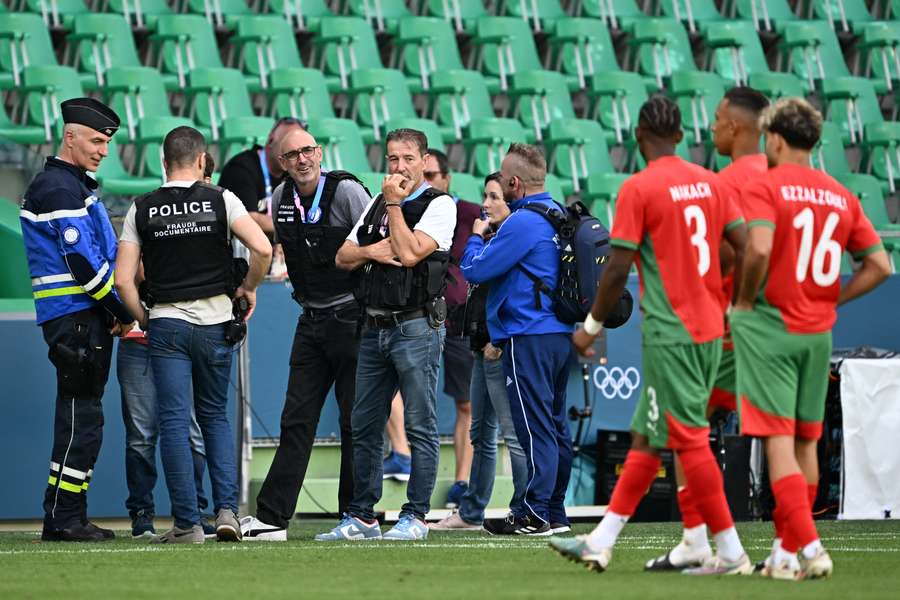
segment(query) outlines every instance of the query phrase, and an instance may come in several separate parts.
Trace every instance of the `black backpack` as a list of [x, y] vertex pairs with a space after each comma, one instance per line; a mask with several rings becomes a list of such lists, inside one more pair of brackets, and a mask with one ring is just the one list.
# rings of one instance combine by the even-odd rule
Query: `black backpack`
[[[561, 322], [571, 324], [584, 322], [591, 308], [609, 253], [609, 233], [600, 221], [591, 215], [583, 203], [576, 202], [566, 208], [554, 207], [533, 203], [523, 207], [543, 216], [556, 230], [561, 250], [559, 276], [556, 289], [552, 290], [541, 279], [524, 267], [518, 266], [534, 284], [535, 307], [541, 309], [541, 292], [554, 300], [554, 313]], [[604, 323], [606, 328], [616, 328], [626, 323], [633, 309], [633, 298], [626, 288], [617, 304]]]

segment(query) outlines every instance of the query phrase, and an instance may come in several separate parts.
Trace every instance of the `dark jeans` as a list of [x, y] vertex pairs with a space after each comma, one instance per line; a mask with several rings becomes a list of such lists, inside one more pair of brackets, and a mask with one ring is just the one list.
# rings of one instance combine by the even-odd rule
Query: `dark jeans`
[[390, 412], [392, 398], [398, 387], [404, 401], [405, 427], [412, 453], [411, 475], [407, 487], [408, 502], [401, 508], [401, 516], [412, 515], [422, 520], [430, 507], [430, 498], [435, 484], [439, 451], [439, 442], [435, 408], [436, 403], [438, 372], [444, 336], [443, 326], [438, 330], [431, 327], [424, 317], [403, 322], [393, 327], [365, 329], [360, 342], [357, 375], [356, 397], [352, 413], [354, 464], [354, 498], [348, 513], [368, 521], [375, 518], [374, 506], [381, 499], [383, 476], [384, 442], [383, 434]]
[[112, 338], [108, 331], [105, 312], [99, 308], [80, 311], [59, 317], [42, 324], [43, 336], [49, 348], [49, 357], [56, 369], [57, 389], [55, 408], [53, 443], [50, 462], [50, 474], [44, 497], [44, 526], [53, 529], [62, 529], [87, 520], [87, 489], [102, 442], [103, 413], [101, 400], [110, 369], [112, 349]]
[[[156, 392], [150, 364], [150, 353], [148, 344], [123, 339], [119, 342], [117, 356], [117, 374], [121, 392], [122, 410], [126, 436], [125, 445], [125, 458], [126, 478], [129, 494], [125, 504], [132, 519], [139, 513], [151, 516], [155, 514], [153, 491], [157, 480], [156, 453], [159, 435]], [[198, 508], [202, 511], [209, 505], [203, 493], [203, 481], [206, 465], [205, 451], [201, 431], [192, 413], [190, 428], [190, 444], [193, 461], [195, 481], [198, 494]]]
[[161, 454], [175, 525], [180, 528], [188, 528], [199, 523], [200, 519], [190, 442], [190, 424], [193, 406], [204, 440], [212, 487], [214, 512], [224, 508], [237, 512], [238, 492], [237, 471], [233, 433], [226, 414], [233, 348], [225, 342], [225, 324], [202, 326], [178, 319], [158, 318], [150, 321], [149, 334], [152, 370], [157, 393]]
[[285, 528], [295, 512], [297, 501], [305, 476], [321, 411], [329, 391], [333, 384], [340, 415], [341, 455], [340, 479], [338, 494], [338, 509], [341, 514], [347, 511], [353, 496], [353, 441], [351, 425], [351, 412], [354, 399], [358, 349], [356, 334], [359, 310], [355, 303], [328, 310], [317, 310], [305, 312], [298, 321], [290, 357], [290, 371], [284, 408], [282, 413], [279, 445], [272, 464], [257, 498], [257, 517], [265, 523]]

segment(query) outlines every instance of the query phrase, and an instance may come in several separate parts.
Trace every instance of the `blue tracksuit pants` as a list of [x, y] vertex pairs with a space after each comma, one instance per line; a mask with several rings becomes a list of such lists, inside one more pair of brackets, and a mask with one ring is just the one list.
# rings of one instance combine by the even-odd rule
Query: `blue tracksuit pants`
[[526, 456], [528, 468], [528, 481], [522, 511], [545, 522], [568, 523], [564, 507], [564, 500], [570, 476], [573, 452], [566, 411], [566, 388], [568, 379], [571, 344], [569, 334], [553, 333], [551, 334], [514, 336], [506, 343], [503, 356], [503, 365], [506, 376], [506, 389], [510, 401], [512, 417], [517, 436]]

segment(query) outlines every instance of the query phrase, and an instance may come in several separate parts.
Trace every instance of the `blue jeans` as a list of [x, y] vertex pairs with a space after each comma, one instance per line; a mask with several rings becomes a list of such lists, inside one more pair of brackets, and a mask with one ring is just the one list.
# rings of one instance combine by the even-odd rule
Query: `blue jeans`
[[505, 385], [505, 376], [501, 360], [485, 360], [482, 352], [475, 352], [470, 396], [472, 405], [471, 441], [474, 451], [468, 489], [463, 496], [459, 509], [460, 517], [468, 523], [481, 524], [484, 518], [484, 511], [491, 498], [495, 476], [498, 425], [510, 455], [514, 492], [509, 504], [513, 512], [521, 511], [522, 502], [528, 481], [528, 467], [526, 457], [516, 435]]
[[214, 512], [226, 508], [237, 512], [238, 493], [237, 470], [232, 432], [226, 413], [233, 347], [224, 341], [225, 324], [199, 326], [180, 319], [160, 318], [151, 320], [149, 334], [153, 377], [157, 392], [161, 455], [175, 523], [178, 528], [188, 528], [199, 523], [200, 519], [189, 437], [192, 405], [203, 436], [212, 487]]
[[[121, 392], [122, 410], [126, 436], [125, 460], [126, 478], [129, 494], [125, 504], [132, 519], [140, 512], [151, 516], [155, 514], [153, 492], [157, 479], [156, 452], [159, 435], [156, 394], [150, 363], [150, 352], [147, 344], [125, 339], [118, 344], [117, 359], [117, 374]], [[195, 417], [192, 413], [190, 432], [190, 443], [194, 467], [194, 473], [198, 496], [198, 506], [201, 511], [208, 506], [202, 487], [206, 464], [205, 452], [202, 435]]]
[[354, 497], [349, 510], [351, 515], [369, 521], [375, 518], [374, 506], [381, 498], [383, 477], [384, 431], [390, 412], [392, 398], [398, 386], [404, 401], [405, 427], [412, 454], [411, 474], [407, 489], [408, 502], [401, 508], [401, 516], [413, 515], [422, 520], [430, 507], [430, 499], [436, 479], [439, 450], [439, 441], [436, 414], [438, 371], [445, 332], [443, 326], [437, 331], [429, 325], [425, 317], [403, 322], [391, 328], [369, 328], [364, 330], [360, 342], [356, 376], [356, 394], [351, 419], [353, 435], [354, 467]]

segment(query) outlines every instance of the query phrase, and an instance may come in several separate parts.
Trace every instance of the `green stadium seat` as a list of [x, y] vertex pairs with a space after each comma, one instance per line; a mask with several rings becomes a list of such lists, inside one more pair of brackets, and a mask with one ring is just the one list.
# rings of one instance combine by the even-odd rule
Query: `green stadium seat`
[[77, 72], [71, 67], [51, 65], [25, 67], [23, 74], [24, 85], [16, 89], [24, 95], [27, 112], [24, 123], [43, 126], [46, 142], [57, 140], [61, 131], [62, 121], [59, 105], [65, 100], [84, 96], [82, 85]]
[[897, 181], [900, 177], [900, 122], [883, 122], [869, 125], [865, 127], [864, 147], [866, 158], [864, 162], [867, 166], [866, 172], [873, 174], [880, 180], [886, 183], [890, 192], [895, 194], [897, 187]]
[[12, 121], [9, 116], [3, 103], [0, 103], [0, 140], [21, 145], [41, 145], [48, 142], [47, 137], [44, 127], [39, 125], [18, 124]]
[[347, 119], [324, 118], [311, 121], [309, 130], [323, 150], [323, 159], [322, 166], [326, 169], [340, 169], [354, 172], [362, 172], [371, 170], [366, 154], [361, 132], [354, 121]]
[[598, 122], [584, 119], [559, 119], [551, 122], [548, 133], [548, 170], [563, 179], [563, 186], [569, 194], [581, 192], [585, 181], [592, 173], [614, 172], [604, 131]]
[[320, 30], [321, 21], [334, 16], [325, 0], [264, 0], [265, 12], [283, 15], [295, 30], [299, 32], [316, 32]]
[[900, 81], [900, 53], [897, 48], [900, 44], [900, 21], [867, 23], [862, 32], [862, 39], [855, 45], [858, 52], [857, 59], [857, 68], [860, 58], [863, 62], [861, 69], [854, 69], [874, 81], [878, 94], [883, 94], [894, 91]]
[[535, 33], [553, 33], [557, 20], [568, 16], [558, 0], [502, 0], [500, 4], [501, 8], [498, 13], [506, 16], [517, 17], [526, 21]]
[[271, 117], [244, 116], [240, 117], [232, 117], [224, 120], [222, 127], [221, 143], [225, 144], [225, 149], [222, 165], [236, 154], [255, 145], [264, 146], [275, 122]]
[[216, 30], [233, 30], [240, 20], [256, 14], [246, 0], [187, 0], [187, 13], [203, 15]]
[[451, 172], [450, 186], [449, 190], [451, 194], [463, 200], [479, 205], [483, 205], [483, 178], [476, 177], [467, 173]]
[[637, 69], [640, 73], [654, 77], [658, 89], [662, 90], [672, 73], [679, 71], [698, 71], [688, 37], [682, 25], [674, 19], [654, 18], [635, 21], [629, 42], [636, 48]]
[[356, 173], [355, 174], [369, 191], [370, 195], [373, 197], [380, 193], [385, 173], [369, 171], [365, 171]]
[[234, 117], [245, 117], [254, 115], [244, 78], [239, 70], [226, 68], [199, 68], [191, 71], [188, 80], [189, 86], [184, 90], [189, 102], [189, 117], [201, 126], [208, 127], [211, 133], [210, 142], [220, 142], [223, 122]]
[[845, 145], [853, 145], [861, 142], [866, 124], [883, 122], [884, 120], [872, 81], [859, 77], [828, 77], [822, 81], [822, 91], [825, 107], [825, 115], [828, 121], [835, 123], [840, 127]]
[[401, 71], [393, 69], [362, 69], [354, 71], [351, 75], [349, 92], [352, 97], [351, 116], [361, 127], [364, 141], [368, 144], [380, 142], [385, 134], [384, 123], [394, 118], [410, 118], [417, 117], [405, 77]]
[[476, 175], [484, 176], [499, 170], [501, 164], [509, 145], [514, 142], [527, 143], [527, 135], [521, 124], [516, 119], [497, 118], [476, 119], [470, 123], [469, 132], [463, 142], [469, 149], [468, 154], [469, 158], [468, 171]]
[[822, 125], [822, 129], [819, 142], [813, 150], [811, 157], [811, 165], [837, 178], [851, 171], [843, 145], [840, 128], [836, 124], [825, 121]]
[[573, 14], [602, 20], [604, 24], [613, 30], [629, 30], [635, 21], [647, 18], [646, 14], [640, 9], [636, 0], [576, 0]]
[[639, 111], [648, 96], [643, 78], [636, 73], [623, 71], [599, 74], [592, 78], [587, 93], [592, 105], [591, 118], [598, 120], [608, 132], [607, 143], [620, 145], [633, 140], [633, 129], [636, 124]]
[[[109, 104], [120, 116], [122, 123], [121, 129], [129, 142], [136, 142], [139, 123], [145, 118], [158, 116], [165, 117], [172, 116], [163, 79], [159, 71], [152, 67], [138, 67], [113, 67], [106, 72], [106, 83], [105, 90]], [[116, 134], [121, 137], [122, 133]]]
[[583, 18], [565, 18], [557, 20], [554, 32], [549, 41], [552, 50], [550, 64], [553, 69], [565, 73], [568, 77], [570, 91], [585, 89], [589, 78], [598, 73], [606, 73], [620, 70], [614, 46], [608, 30], [598, 19]]
[[752, 73], [749, 78], [749, 85], [767, 96], [773, 101], [783, 97], [799, 96], [801, 97], [806, 95], [805, 81], [790, 73], [772, 72]]
[[[689, 162], [694, 162], [691, 155], [689, 146], [686, 135], [681, 141], [676, 147], [676, 155]], [[633, 153], [630, 161], [631, 163], [631, 171], [635, 173], [646, 168], [646, 161], [641, 153], [638, 151]]]
[[67, 49], [67, 54], [75, 53], [73, 65], [85, 75], [82, 80], [86, 88], [90, 90], [103, 89], [106, 84], [106, 72], [113, 67], [137, 67], [141, 65], [130, 28], [121, 15], [113, 14], [91, 14], [79, 14], [74, 20], [73, 32], [66, 37], [70, 45]]
[[462, 70], [436, 71], [432, 76], [428, 114], [440, 124], [452, 128], [453, 140], [461, 141], [472, 120], [495, 117], [485, 78], [477, 71]]
[[103, 0], [102, 5], [105, 12], [111, 12], [122, 14], [134, 30], [154, 30], [159, 16], [175, 14], [166, 0]]
[[32, 65], [56, 65], [57, 61], [47, 27], [39, 15], [28, 13], [0, 13], [0, 89], [9, 90], [22, 85], [22, 70]]
[[393, 35], [397, 30], [399, 20], [412, 15], [404, 0], [345, 0], [345, 7], [349, 9], [350, 14], [364, 18], [378, 33], [387, 33]]
[[586, 182], [586, 188], [582, 196], [583, 200], [590, 205], [591, 214], [601, 221], [607, 229], [611, 231], [615, 210], [615, 202], [620, 186], [631, 176], [627, 174], [608, 172], [606, 173], [596, 173], [589, 176]]
[[723, 20], [723, 16], [719, 12], [713, 0], [658, 0], [658, 6], [664, 16], [680, 21], [686, 25], [690, 34], [698, 34], [701, 30], [701, 26], [713, 22]]
[[435, 121], [428, 119], [413, 117], [396, 117], [386, 121], [384, 124], [384, 131], [389, 132], [396, 129], [405, 128], [415, 129], [421, 131], [425, 134], [428, 141], [428, 147], [438, 150], [445, 151], [444, 137], [444, 133]]
[[478, 19], [490, 15], [482, 0], [427, 0], [427, 11], [429, 15], [440, 17], [449, 22], [457, 34], [473, 35], [476, 31]]
[[825, 21], [800, 21], [785, 25], [781, 52], [779, 56], [779, 63], [787, 68], [778, 67], [779, 71], [790, 71], [807, 81], [810, 90], [816, 89], [826, 77], [842, 77], [850, 75], [837, 38], [829, 23]]
[[319, 69], [301, 68], [277, 69], [271, 72], [270, 84], [266, 91], [269, 97], [269, 114], [273, 114], [278, 117], [294, 117], [308, 122], [313, 118], [334, 118], [333, 105], [327, 87], [326, 78]]
[[333, 78], [329, 82], [329, 89], [332, 93], [348, 90], [350, 73], [358, 69], [383, 68], [382, 63], [374, 32], [364, 19], [353, 17], [334, 17], [322, 20], [320, 30], [314, 41], [320, 53], [319, 68]]
[[808, 18], [813, 18], [828, 21], [836, 31], [845, 33], [860, 32], [866, 24], [874, 20], [866, 5], [865, 0], [808, 0]]
[[798, 20], [798, 16], [793, 11], [787, 0], [734, 0], [734, 13], [741, 19], [749, 20], [755, 24], [757, 31], [764, 32], [781, 32], [788, 23]]
[[770, 71], [763, 48], [753, 24], [748, 21], [725, 21], [706, 24], [703, 35], [706, 46], [709, 50], [707, 62], [707, 70], [713, 70], [734, 85], [747, 85], [750, 76], [757, 73], [766, 73]]
[[725, 92], [725, 81], [715, 73], [696, 71], [679, 71], [672, 75], [670, 88], [671, 94], [678, 104], [682, 115], [682, 127], [689, 133], [688, 137], [691, 143], [700, 144], [711, 140], [710, 126], [714, 120], [716, 108], [723, 97]]
[[560, 119], [574, 119], [575, 116], [565, 77], [560, 73], [553, 71], [536, 70], [516, 72], [512, 77], [509, 95], [513, 105], [513, 117], [518, 119], [533, 132], [535, 140], [539, 142], [543, 140], [545, 131], [553, 121]]
[[534, 37], [528, 25], [521, 19], [513, 17], [484, 17], [479, 19], [476, 34], [472, 39], [472, 43], [478, 46], [477, 58], [478, 68], [486, 75], [489, 91], [493, 94], [507, 91], [511, 76], [519, 72], [542, 69], [535, 44]]
[[560, 178], [549, 172], [546, 176], [544, 185], [545, 191], [549, 193], [552, 199], [564, 206], [567, 204], [567, 193]]
[[165, 80], [168, 91], [182, 90], [187, 85], [188, 73], [197, 68], [222, 68], [222, 64], [212, 27], [206, 19], [199, 15], [180, 15], [160, 15], [156, 21], [156, 32], [149, 37], [156, 51], [157, 65], [164, 74], [175, 75]]
[[400, 20], [397, 34], [394, 39], [394, 44], [397, 49], [396, 60], [392, 66], [403, 70], [408, 76], [408, 84], [413, 94], [429, 90], [432, 73], [442, 70], [463, 68], [456, 37], [449, 23], [438, 17], [408, 17]]
[[165, 177], [162, 154], [162, 144], [167, 134], [173, 129], [180, 126], [195, 126], [189, 118], [172, 116], [151, 116], [141, 120], [138, 125], [136, 144], [138, 155], [136, 171], [137, 177], [148, 177], [163, 181]]
[[838, 180], [859, 199], [865, 213], [877, 231], [900, 231], [900, 224], [894, 223], [890, 221], [887, 211], [881, 182], [873, 176], [864, 174], [852, 173], [847, 173], [840, 176]]
[[264, 91], [270, 86], [270, 75], [273, 70], [281, 68], [301, 68], [302, 64], [294, 33], [289, 23], [278, 15], [257, 15], [255, 16], [244, 16], [237, 21], [237, 29], [230, 41], [236, 50], [234, 59], [245, 74], [249, 76], [249, 88], [252, 94]]
[[47, 27], [52, 30], [72, 31], [73, 21], [76, 16], [91, 13], [90, 9], [83, 0], [25, 0], [24, 4], [28, 12], [40, 14]]
[[163, 184], [163, 179], [158, 177], [140, 177], [130, 174], [124, 167], [121, 161], [120, 152], [116, 138], [121, 137], [118, 133], [108, 145], [108, 155], [101, 163], [96, 174], [96, 178], [99, 184], [101, 194], [106, 198], [110, 196], [134, 196], [148, 193]]

